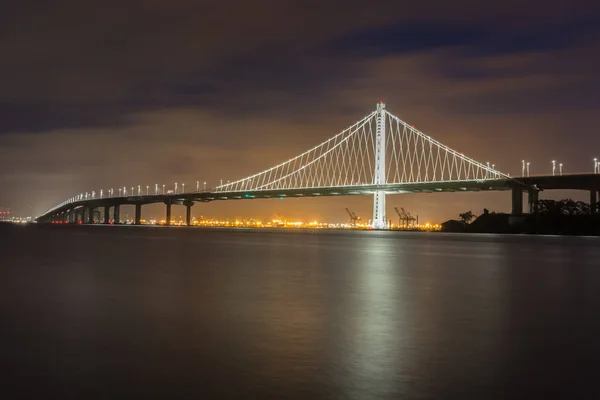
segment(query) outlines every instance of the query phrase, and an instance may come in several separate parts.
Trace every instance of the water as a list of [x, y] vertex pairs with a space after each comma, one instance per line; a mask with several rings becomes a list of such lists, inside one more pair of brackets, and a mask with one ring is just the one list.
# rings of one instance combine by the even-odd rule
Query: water
[[61, 398], [166, 398], [349, 399], [532, 398], [537, 397], [598, 398], [597, 376], [600, 366], [600, 238], [578, 238], [376, 232], [209, 230], [186, 228], [51, 226], [0, 226], [0, 328], [3, 398], [39, 396]]

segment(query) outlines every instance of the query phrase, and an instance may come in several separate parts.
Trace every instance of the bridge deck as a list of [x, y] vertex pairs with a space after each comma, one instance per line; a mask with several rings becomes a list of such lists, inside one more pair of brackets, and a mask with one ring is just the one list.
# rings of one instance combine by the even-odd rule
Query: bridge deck
[[102, 207], [111, 207], [119, 205], [143, 205], [156, 203], [175, 204], [188, 204], [196, 202], [205, 202], [225, 200], [315, 197], [358, 195], [365, 195], [372, 194], [379, 190], [389, 194], [425, 193], [456, 192], [491, 191], [505, 191], [510, 190], [514, 187], [520, 187], [524, 190], [544, 190], [561, 189], [584, 190], [598, 190], [600, 186], [600, 174], [579, 174], [577, 175], [520, 177], [513, 179], [494, 179], [471, 181], [426, 182], [377, 185], [363, 185], [311, 188], [263, 190], [247, 191], [209, 191], [174, 194], [101, 198], [74, 201], [48, 211], [36, 219], [41, 220], [51, 218], [55, 215], [83, 207], [93, 208]]

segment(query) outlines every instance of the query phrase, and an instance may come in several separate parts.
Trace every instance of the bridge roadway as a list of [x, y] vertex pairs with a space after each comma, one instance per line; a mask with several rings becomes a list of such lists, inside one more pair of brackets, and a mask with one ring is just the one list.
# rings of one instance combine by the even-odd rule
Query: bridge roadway
[[[540, 191], [562, 189], [589, 191], [591, 210], [595, 212], [599, 196], [600, 182], [600, 174], [571, 174], [573, 175], [519, 177], [512, 179], [494, 179], [471, 181], [458, 181], [348, 186], [342, 186], [318, 188], [289, 189], [225, 192], [213, 190], [172, 194], [95, 198], [67, 203], [57, 207], [36, 218], [36, 222], [45, 223], [55, 222], [82, 223], [99, 223], [110, 224], [110, 208], [113, 209], [113, 223], [120, 223], [120, 205], [135, 205], [135, 223], [140, 225], [142, 205], [161, 203], [166, 204], [166, 224], [171, 225], [171, 208], [173, 204], [186, 206], [186, 224], [191, 225], [191, 207], [197, 202], [206, 202], [224, 200], [280, 198], [295, 198], [325, 196], [365, 195], [380, 191], [390, 194], [485, 191], [512, 191], [512, 215], [519, 216], [523, 214], [523, 192], [528, 192], [529, 212], [534, 212]], [[94, 210], [104, 209], [102, 221], [94, 221]]]

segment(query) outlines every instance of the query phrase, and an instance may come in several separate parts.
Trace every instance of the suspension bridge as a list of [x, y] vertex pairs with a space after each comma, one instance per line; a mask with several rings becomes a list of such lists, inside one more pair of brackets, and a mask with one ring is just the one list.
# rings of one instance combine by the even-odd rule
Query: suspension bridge
[[[186, 205], [186, 223], [190, 224], [192, 207], [195, 203], [224, 200], [360, 195], [373, 195], [373, 213], [371, 224], [372, 229], [385, 229], [389, 226], [386, 214], [386, 194], [482, 191], [512, 191], [512, 214], [519, 217], [523, 211], [523, 193], [528, 192], [529, 212], [534, 211], [540, 190], [569, 189], [590, 191], [591, 210], [595, 211], [600, 187], [600, 174], [589, 174], [525, 177], [514, 178], [452, 149], [418, 130], [387, 111], [384, 103], [379, 103], [373, 112], [329, 139], [297, 156], [253, 175], [206, 190], [180, 193], [157, 193], [143, 195], [139, 187], [137, 194], [124, 188], [116, 197], [112, 189], [98, 196], [95, 192], [77, 195], [59, 204], [35, 219], [39, 222], [120, 223], [120, 205], [135, 205], [135, 223], [140, 224], [142, 205], [163, 202], [166, 206], [166, 224], [171, 224], [171, 205]], [[102, 210], [101, 222], [93, 220], [95, 210]]]

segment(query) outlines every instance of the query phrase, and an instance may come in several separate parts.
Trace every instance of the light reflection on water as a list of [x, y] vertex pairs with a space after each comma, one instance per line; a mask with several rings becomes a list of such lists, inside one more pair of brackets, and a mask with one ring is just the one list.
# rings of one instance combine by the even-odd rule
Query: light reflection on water
[[405, 234], [390, 232], [303, 232], [146, 229], [36, 226], [20, 229], [0, 227], [2, 260], [0, 302], [4, 322], [0, 336], [7, 345], [4, 358], [10, 367], [7, 379], [25, 396], [37, 392], [79, 398], [126, 396], [237, 398], [510, 398], [553, 393], [593, 393], [595, 386], [585, 384], [585, 377], [600, 367], [597, 335], [600, 331], [597, 315], [600, 304], [600, 241], [596, 239], [484, 235]]

